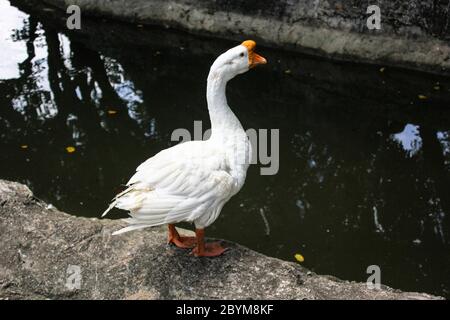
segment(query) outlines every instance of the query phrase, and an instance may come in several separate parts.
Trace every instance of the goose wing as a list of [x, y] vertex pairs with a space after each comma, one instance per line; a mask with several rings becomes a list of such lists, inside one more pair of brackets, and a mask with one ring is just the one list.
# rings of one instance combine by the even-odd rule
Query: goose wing
[[194, 141], [183, 143], [162, 151], [139, 166], [136, 172], [128, 182], [128, 188], [114, 198], [109, 208], [105, 211], [104, 215], [114, 207], [130, 211], [131, 218], [126, 219], [130, 226], [117, 232], [120, 233], [144, 227], [183, 221], [192, 221], [215, 208], [220, 207], [233, 193], [235, 181], [229, 172], [229, 167], [226, 161], [226, 157], [219, 148], [215, 148], [206, 141]]

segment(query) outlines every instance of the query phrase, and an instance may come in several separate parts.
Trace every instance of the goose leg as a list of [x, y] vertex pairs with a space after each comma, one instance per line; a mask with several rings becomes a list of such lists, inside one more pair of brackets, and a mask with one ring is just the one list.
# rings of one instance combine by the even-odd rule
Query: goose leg
[[195, 246], [196, 242], [196, 237], [190, 237], [180, 236], [178, 232], [173, 224], [168, 224], [168, 244], [172, 243], [179, 248], [183, 248], [184, 249], [188, 248], [192, 248]]
[[205, 257], [213, 257], [218, 256], [224, 253], [227, 249], [227, 248], [222, 247], [220, 243], [219, 242], [205, 243], [204, 238], [204, 229], [196, 229], [197, 244], [195, 248], [194, 248], [192, 252], [195, 256], [200, 257], [204, 256]]

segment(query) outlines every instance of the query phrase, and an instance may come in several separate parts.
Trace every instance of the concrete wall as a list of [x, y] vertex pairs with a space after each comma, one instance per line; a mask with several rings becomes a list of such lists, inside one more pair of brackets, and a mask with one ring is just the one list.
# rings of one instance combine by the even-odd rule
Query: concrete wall
[[[64, 9], [71, 4], [78, 4], [82, 9], [83, 14], [108, 16], [131, 22], [162, 25], [208, 35], [239, 40], [247, 38], [254, 38], [268, 45], [341, 59], [401, 66], [440, 73], [450, 73], [450, 25], [449, 18], [450, 0], [400, 0], [396, 1], [378, 0], [361, 1], [355, 0], [257, 0], [117, 0], [45, 0], [45, 2]], [[368, 16], [366, 10], [369, 4], [376, 4], [381, 8], [382, 30], [368, 30], [366, 23]], [[40, 0], [28, 0], [28, 2], [40, 2]]]

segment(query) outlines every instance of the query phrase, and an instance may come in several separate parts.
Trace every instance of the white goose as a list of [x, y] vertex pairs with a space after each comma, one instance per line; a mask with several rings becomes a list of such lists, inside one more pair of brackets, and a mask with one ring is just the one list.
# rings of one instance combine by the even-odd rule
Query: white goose
[[[226, 250], [218, 243], [204, 243], [204, 229], [213, 223], [219, 215], [224, 204], [243, 187], [251, 155], [251, 145], [241, 124], [227, 104], [226, 93], [226, 85], [229, 80], [257, 65], [266, 63], [265, 59], [254, 52], [256, 43], [250, 39], [218, 56], [212, 66], [207, 79], [207, 101], [211, 124], [211, 137], [205, 141], [193, 141], [179, 144], [160, 152], [140, 165], [127, 184], [128, 188], [116, 196], [102, 217], [114, 207], [129, 211], [131, 218], [125, 219], [130, 225], [114, 233], [118, 234], [133, 230], [165, 224], [168, 224], [169, 233], [168, 241], [182, 248], [194, 248], [193, 253], [197, 256], [218, 256]], [[196, 228], [196, 237], [181, 237], [176, 230], [174, 224], [182, 221], [193, 222]]]

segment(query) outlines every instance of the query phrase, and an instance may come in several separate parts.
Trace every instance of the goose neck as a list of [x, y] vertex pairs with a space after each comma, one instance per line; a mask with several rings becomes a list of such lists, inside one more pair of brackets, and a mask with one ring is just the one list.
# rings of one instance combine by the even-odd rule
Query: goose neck
[[208, 76], [207, 87], [207, 99], [209, 114], [211, 122], [211, 128], [213, 136], [235, 130], [242, 129], [241, 124], [228, 105], [226, 95], [226, 88], [228, 80], [219, 72], [212, 70]]

